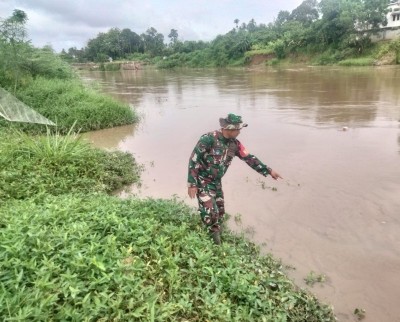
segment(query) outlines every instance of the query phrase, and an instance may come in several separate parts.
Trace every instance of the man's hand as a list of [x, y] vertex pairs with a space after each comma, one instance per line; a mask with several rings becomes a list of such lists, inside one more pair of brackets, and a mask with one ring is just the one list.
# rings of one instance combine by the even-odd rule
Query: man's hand
[[191, 199], [195, 198], [196, 197], [198, 188], [196, 187], [189, 187], [188, 190], [188, 194]]
[[271, 169], [270, 173], [271, 177], [275, 180], [279, 179], [277, 178], [283, 179], [277, 172]]

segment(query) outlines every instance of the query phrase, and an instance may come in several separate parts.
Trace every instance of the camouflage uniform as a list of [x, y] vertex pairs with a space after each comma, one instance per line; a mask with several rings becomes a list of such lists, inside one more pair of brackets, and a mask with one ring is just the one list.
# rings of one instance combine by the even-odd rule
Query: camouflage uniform
[[[197, 196], [199, 207], [199, 211], [202, 221], [206, 226], [210, 233], [216, 232], [220, 232], [224, 214], [224, 199], [221, 182], [222, 177], [225, 174], [235, 155], [245, 162], [253, 169], [264, 176], [266, 176], [270, 173], [270, 169], [257, 158], [253, 155], [248, 153], [243, 145], [236, 139], [228, 139], [223, 136], [221, 131], [214, 131], [201, 136], [190, 157], [189, 163], [188, 180], [188, 187], [198, 187]], [[247, 127], [247, 124], [242, 125]]]

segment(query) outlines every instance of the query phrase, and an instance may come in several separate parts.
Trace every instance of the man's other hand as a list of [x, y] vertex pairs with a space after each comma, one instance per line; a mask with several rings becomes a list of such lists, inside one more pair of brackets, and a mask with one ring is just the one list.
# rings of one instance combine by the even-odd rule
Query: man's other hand
[[198, 188], [196, 187], [189, 187], [188, 190], [188, 194], [191, 199], [195, 198], [196, 197]]

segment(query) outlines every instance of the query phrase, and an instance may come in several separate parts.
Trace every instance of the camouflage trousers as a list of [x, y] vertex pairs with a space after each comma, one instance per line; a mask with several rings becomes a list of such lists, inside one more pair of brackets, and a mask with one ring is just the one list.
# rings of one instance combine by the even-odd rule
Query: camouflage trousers
[[221, 232], [221, 226], [223, 222], [223, 218], [225, 213], [224, 203], [224, 199], [221, 182], [212, 182], [198, 188], [197, 196], [199, 207], [199, 212], [203, 223], [207, 229], [209, 233], [217, 232]]

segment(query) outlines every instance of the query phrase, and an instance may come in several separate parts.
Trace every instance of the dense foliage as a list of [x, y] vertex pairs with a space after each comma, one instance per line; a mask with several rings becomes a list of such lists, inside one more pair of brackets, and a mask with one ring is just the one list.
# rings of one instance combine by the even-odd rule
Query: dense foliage
[[254, 245], [241, 238], [228, 234], [228, 241], [221, 248], [211, 244], [191, 209], [178, 201], [156, 200], [119, 199], [102, 195], [69, 195], [57, 197], [47, 196], [41, 204], [33, 201], [8, 201], [0, 205], [0, 266], [1, 270], [0, 281], [2, 289], [0, 314], [5, 320], [54, 321], [62, 320], [81, 321], [280, 321], [335, 321], [330, 308], [319, 303], [311, 294], [299, 289], [285, 276], [281, 263], [268, 256], [262, 256]]
[[88, 41], [87, 46], [81, 49], [71, 48], [67, 51], [63, 50], [62, 57], [68, 61], [82, 62], [89, 61], [104, 62], [110, 59], [128, 59], [136, 54], [145, 54], [151, 57], [158, 56], [167, 58], [159, 62], [159, 67], [169, 68], [177, 66], [200, 67], [217, 67], [229, 65], [242, 64], [246, 62], [246, 52], [255, 50], [262, 53], [273, 54], [276, 58], [281, 59], [289, 56], [304, 55], [318, 55], [322, 53], [324, 57], [315, 63], [334, 63], [346, 58], [355, 58], [363, 54], [371, 45], [370, 37], [382, 26], [387, 25], [386, 16], [389, 0], [305, 0], [291, 12], [287, 11], [280, 11], [274, 22], [266, 24], [258, 23], [253, 19], [246, 23], [240, 24], [239, 18], [233, 20], [235, 27], [224, 35], [220, 35], [210, 42], [180, 41], [178, 30], [171, 28], [168, 45], [164, 43], [164, 36], [151, 26], [144, 34], [139, 35], [129, 29], [120, 30], [113, 28]]

